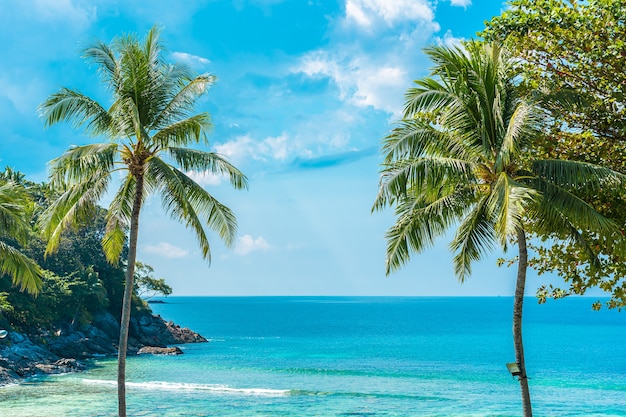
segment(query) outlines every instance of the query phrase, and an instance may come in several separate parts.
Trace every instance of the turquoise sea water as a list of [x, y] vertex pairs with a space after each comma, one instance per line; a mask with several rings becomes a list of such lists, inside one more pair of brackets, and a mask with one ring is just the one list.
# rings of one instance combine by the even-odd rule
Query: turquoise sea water
[[[127, 371], [129, 415], [142, 416], [521, 416], [519, 385], [506, 371], [505, 363], [514, 361], [511, 331], [512, 298], [445, 298], [269, 297], [169, 297], [166, 304], [153, 304], [154, 312], [211, 338], [211, 343], [184, 345], [185, 354], [177, 357], [142, 356], [129, 358]], [[565, 299], [539, 306], [532, 297], [525, 303], [524, 340], [535, 416], [626, 416], [626, 313], [611, 311], [592, 312], [590, 299]], [[115, 359], [100, 359], [88, 372], [34, 379], [19, 385], [0, 388], [0, 416], [114, 416], [116, 412]]]

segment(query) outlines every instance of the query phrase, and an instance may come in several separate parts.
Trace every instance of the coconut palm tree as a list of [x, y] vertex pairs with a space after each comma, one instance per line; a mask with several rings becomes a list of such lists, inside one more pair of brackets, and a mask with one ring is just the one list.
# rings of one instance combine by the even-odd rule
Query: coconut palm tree
[[510, 242], [516, 242], [519, 254], [513, 317], [513, 333], [516, 361], [520, 369], [520, 379], [524, 416], [532, 415], [522, 339], [522, 312], [527, 266], [527, 234], [529, 230], [541, 234], [550, 234], [585, 245], [580, 231], [591, 231], [612, 237], [617, 227], [576, 196], [574, 191], [581, 187], [597, 188], [618, 179], [613, 171], [588, 164], [562, 160], [533, 160], [528, 150], [542, 125], [543, 114], [537, 103], [520, 96], [512, 59], [498, 45], [470, 42], [464, 48], [439, 46], [425, 50], [434, 63], [431, 76], [415, 81], [416, 86], [407, 91], [404, 115], [398, 126], [384, 140], [382, 149], [385, 159], [381, 172], [379, 191], [372, 210], [378, 210], [388, 206], [395, 207], [396, 222], [387, 232], [387, 274], [408, 262], [411, 254], [421, 252], [452, 228], [457, 230], [449, 248], [455, 253], [453, 260], [455, 273], [462, 283], [471, 273], [471, 264], [498, 245], [506, 250]]
[[[33, 204], [26, 192], [24, 187], [12, 181], [7, 181], [0, 185], [0, 237], [13, 240], [20, 244], [25, 244], [31, 227], [28, 221]], [[19, 286], [21, 291], [25, 291], [32, 294], [37, 295], [41, 288], [41, 280], [42, 272], [37, 263], [25, 255], [5, 240], [0, 240], [0, 272], [9, 275], [12, 279], [13, 284]]]
[[53, 251], [58, 245], [63, 230], [88, 217], [92, 209], [105, 194], [113, 181], [122, 178], [108, 209], [106, 233], [101, 241], [108, 261], [118, 263], [128, 234], [128, 252], [118, 352], [118, 399], [120, 416], [126, 416], [125, 383], [125, 366], [140, 214], [143, 202], [150, 194], [160, 194], [165, 212], [183, 223], [195, 233], [204, 258], [210, 261], [210, 250], [207, 229], [214, 230], [227, 245], [233, 245], [236, 234], [236, 220], [232, 212], [186, 174], [193, 170], [201, 170], [228, 177], [234, 188], [247, 188], [247, 179], [239, 170], [217, 154], [189, 148], [190, 144], [208, 144], [205, 134], [210, 125], [209, 113], [193, 114], [193, 107], [199, 97], [203, 96], [214, 81], [214, 77], [206, 74], [193, 76], [187, 66], [164, 63], [158, 28], [152, 28], [142, 42], [134, 36], [118, 37], [109, 46], [100, 42], [84, 50], [84, 57], [96, 64], [103, 81], [112, 96], [112, 104], [107, 108], [76, 90], [63, 88], [41, 104], [40, 111], [48, 126], [65, 120], [91, 134], [107, 137], [108, 142], [73, 147], [51, 162], [50, 183], [65, 190], [41, 217], [42, 228], [49, 240], [47, 251]]

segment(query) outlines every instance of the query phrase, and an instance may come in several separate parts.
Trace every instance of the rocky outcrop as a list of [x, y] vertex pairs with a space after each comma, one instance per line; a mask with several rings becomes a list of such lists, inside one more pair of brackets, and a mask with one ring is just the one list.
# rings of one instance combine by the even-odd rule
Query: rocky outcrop
[[[16, 382], [23, 378], [39, 374], [48, 374], [74, 372], [85, 369], [85, 365], [81, 360], [95, 357], [116, 355], [119, 335], [119, 324], [110, 313], [102, 313], [94, 318], [91, 324], [81, 326], [75, 329], [71, 326], [42, 333], [27, 335], [11, 331], [6, 339], [0, 339], [0, 385]], [[178, 347], [168, 348], [167, 345], [187, 343], [208, 342], [205, 338], [187, 328], [182, 328], [172, 322], [167, 322], [159, 316], [154, 316], [144, 311], [131, 319], [128, 353], [133, 354], [145, 353], [154, 354], [177, 355], [184, 353]]]
[[131, 334], [133, 341], [131, 344], [139, 346], [156, 346], [163, 347], [166, 345], [175, 344], [192, 343], [207, 342], [207, 339], [187, 328], [182, 328], [171, 321], [167, 322], [158, 315], [143, 314], [130, 320]]
[[145, 346], [138, 350], [137, 354], [140, 355], [144, 354], [161, 355], [179, 355], [184, 353], [179, 347], [165, 347]]

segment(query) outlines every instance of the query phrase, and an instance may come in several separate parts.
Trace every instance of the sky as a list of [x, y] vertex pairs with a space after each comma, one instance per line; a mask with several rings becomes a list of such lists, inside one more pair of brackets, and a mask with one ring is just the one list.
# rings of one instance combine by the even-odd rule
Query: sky
[[[370, 212], [378, 187], [381, 139], [394, 127], [403, 105], [403, 96], [414, 80], [428, 74], [430, 64], [421, 50], [428, 46], [474, 38], [488, 19], [501, 13], [507, 5], [497, 0], [189, 0], [185, 1], [93, 0], [5, 0], [0, 3], [0, 168], [8, 166], [25, 173], [28, 179], [38, 182], [47, 180], [47, 163], [70, 147], [100, 141], [64, 123], [45, 129], [36, 107], [62, 86], [79, 90], [105, 104], [111, 103], [94, 67], [80, 57], [80, 49], [97, 41], [109, 42], [118, 35], [133, 33], [142, 38], [154, 24], [160, 27], [168, 61], [186, 63], [197, 72], [217, 75], [217, 81], [195, 110], [211, 112], [214, 126], [205, 149], [223, 154], [249, 177], [249, 191], [235, 190], [219, 178], [192, 172], [194, 178], [237, 214], [238, 228], [237, 244], [231, 250], [210, 234], [212, 263], [203, 260], [193, 234], [164, 214], [158, 196], [148, 199], [140, 219], [138, 259], [152, 266], [174, 288], [174, 295], [392, 295], [409, 296], [476, 295], [513, 295], [516, 268], [497, 268], [497, 253], [474, 265], [472, 276], [461, 285], [454, 276], [448, 244], [452, 235], [412, 259], [402, 270], [385, 276], [385, 232], [394, 222], [392, 211]], [[533, 294], [544, 278], [530, 273], [527, 294]]]

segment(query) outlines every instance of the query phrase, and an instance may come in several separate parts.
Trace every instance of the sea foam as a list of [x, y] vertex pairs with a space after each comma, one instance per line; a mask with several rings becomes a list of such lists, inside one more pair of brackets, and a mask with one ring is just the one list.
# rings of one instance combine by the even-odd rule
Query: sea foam
[[[291, 390], [283, 390], [263, 388], [235, 388], [224, 385], [214, 384], [174, 383], [176, 382], [150, 381], [145, 382], [126, 382], [126, 387], [148, 390], [181, 391], [205, 391], [223, 394], [248, 395], [255, 396], [268, 396], [272, 397], [289, 395]], [[116, 386], [118, 381], [109, 380], [87, 379], [83, 379], [83, 382], [87, 384], [99, 385]]]

